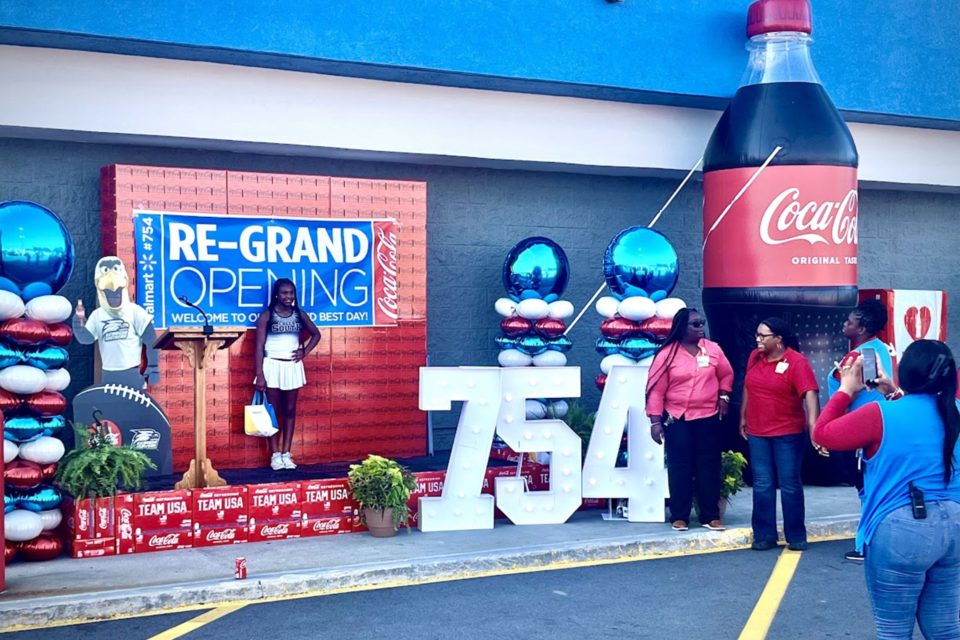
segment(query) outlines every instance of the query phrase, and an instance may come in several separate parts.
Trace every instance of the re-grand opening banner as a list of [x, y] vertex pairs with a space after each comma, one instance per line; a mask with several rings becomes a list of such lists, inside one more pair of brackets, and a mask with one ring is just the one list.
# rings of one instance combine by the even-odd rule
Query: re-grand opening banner
[[136, 302], [153, 315], [156, 328], [203, 324], [203, 316], [180, 299], [181, 295], [205, 311], [212, 326], [254, 326], [259, 313], [266, 307], [275, 280], [288, 277], [297, 285], [299, 305], [319, 327], [396, 325], [398, 317], [396, 220], [388, 219], [334, 219], [227, 216], [136, 211], [134, 217], [137, 275]]

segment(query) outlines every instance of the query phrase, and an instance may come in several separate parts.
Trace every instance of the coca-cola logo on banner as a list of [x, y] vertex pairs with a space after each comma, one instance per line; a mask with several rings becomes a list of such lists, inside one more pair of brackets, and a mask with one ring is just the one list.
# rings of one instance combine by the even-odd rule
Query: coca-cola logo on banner
[[377, 238], [375, 250], [377, 263], [383, 272], [381, 285], [381, 289], [377, 296], [377, 304], [380, 311], [393, 320], [398, 318], [397, 249], [397, 236], [392, 230], [388, 234], [378, 225], [376, 229]]
[[857, 244], [858, 195], [856, 190], [850, 190], [842, 200], [821, 202], [811, 201], [804, 203], [801, 199], [801, 192], [799, 188], [791, 187], [778, 194], [766, 208], [761, 220], [760, 231], [761, 240], [769, 245], [779, 245], [796, 241], [805, 241], [813, 245], [818, 243], [829, 244]]

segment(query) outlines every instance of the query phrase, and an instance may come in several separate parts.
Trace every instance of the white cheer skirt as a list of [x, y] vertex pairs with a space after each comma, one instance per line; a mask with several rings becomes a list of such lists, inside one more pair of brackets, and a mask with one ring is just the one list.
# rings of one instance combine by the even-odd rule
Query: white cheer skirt
[[267, 388], [273, 388], [287, 391], [302, 388], [306, 383], [305, 370], [302, 362], [277, 360], [265, 357], [263, 361], [263, 370]]

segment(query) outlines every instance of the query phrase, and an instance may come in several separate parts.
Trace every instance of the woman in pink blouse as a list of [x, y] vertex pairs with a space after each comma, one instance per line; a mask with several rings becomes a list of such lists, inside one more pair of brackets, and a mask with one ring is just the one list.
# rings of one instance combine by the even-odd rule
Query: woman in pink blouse
[[704, 338], [704, 322], [696, 309], [681, 309], [674, 318], [669, 335], [655, 356], [648, 377], [646, 411], [651, 421], [651, 437], [659, 444], [665, 443], [668, 467], [672, 528], [679, 531], [687, 531], [695, 487], [702, 526], [712, 530], [723, 530], [719, 509], [721, 482], [721, 432], [719, 422], [727, 413], [734, 377], [731, 365], [718, 345]]

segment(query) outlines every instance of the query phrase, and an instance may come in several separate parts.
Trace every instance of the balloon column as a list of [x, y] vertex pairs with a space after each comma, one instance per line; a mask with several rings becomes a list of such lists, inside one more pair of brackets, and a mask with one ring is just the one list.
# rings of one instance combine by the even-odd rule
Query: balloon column
[[[495, 309], [503, 318], [500, 325], [501, 332], [495, 340], [500, 351], [498, 361], [502, 367], [548, 366], [553, 367], [564, 366], [567, 362], [566, 354], [572, 347], [572, 342], [563, 334], [566, 330], [565, 320], [574, 314], [574, 306], [569, 302], [561, 299], [569, 279], [570, 267], [566, 254], [558, 244], [546, 237], [531, 237], [518, 242], [508, 254], [503, 267], [503, 284], [509, 297], [499, 298], [495, 304]], [[566, 400], [542, 399], [526, 401], [526, 419], [563, 418], [569, 409]]]
[[676, 285], [679, 274], [678, 257], [672, 245], [661, 233], [645, 227], [637, 226], [622, 231], [614, 238], [605, 252], [603, 265], [605, 281], [614, 295], [602, 297], [596, 302], [596, 309], [604, 319], [600, 327], [602, 335], [596, 342], [596, 349], [603, 357], [600, 365], [601, 373], [596, 379], [597, 387], [602, 391], [611, 368], [617, 365], [633, 366], [650, 364], [651, 358], [669, 333], [673, 317], [686, 305], [681, 299], [668, 297]]
[[68, 357], [65, 347], [72, 340], [72, 330], [64, 323], [73, 311], [68, 300], [56, 294], [69, 278], [74, 262], [74, 250], [71, 237], [58, 217], [46, 208], [27, 202], [0, 203], [0, 407], [3, 417], [5, 559], [9, 563], [16, 555], [28, 560], [49, 560], [62, 552], [62, 543], [54, 533], [61, 520], [59, 489], [51, 484], [58, 462], [65, 452], [63, 443], [56, 437], [65, 427], [66, 400], [60, 393], [70, 384], [70, 376], [65, 367]]

